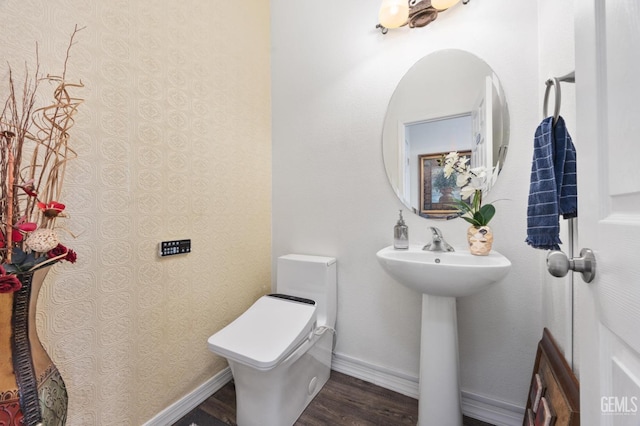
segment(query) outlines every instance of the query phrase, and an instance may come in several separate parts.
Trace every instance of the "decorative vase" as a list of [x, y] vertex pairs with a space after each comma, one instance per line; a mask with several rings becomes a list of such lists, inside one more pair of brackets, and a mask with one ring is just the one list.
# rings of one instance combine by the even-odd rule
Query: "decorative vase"
[[0, 425], [15, 426], [33, 426], [37, 425], [54, 426], [63, 426], [66, 421], [68, 398], [65, 385], [58, 370], [43, 347], [37, 335], [36, 324], [36, 305], [39, 292], [50, 267], [46, 267], [36, 271], [17, 275], [23, 286], [17, 292], [0, 294]]
[[469, 226], [467, 233], [467, 238], [470, 252], [474, 255], [485, 256], [489, 254], [491, 250], [493, 241], [493, 234], [491, 228], [487, 226], [476, 227], [474, 226]]
[[452, 203], [456, 200], [455, 199], [453, 195], [453, 188], [451, 187], [444, 187], [440, 189], [440, 193], [442, 194], [439, 199], [439, 203]]

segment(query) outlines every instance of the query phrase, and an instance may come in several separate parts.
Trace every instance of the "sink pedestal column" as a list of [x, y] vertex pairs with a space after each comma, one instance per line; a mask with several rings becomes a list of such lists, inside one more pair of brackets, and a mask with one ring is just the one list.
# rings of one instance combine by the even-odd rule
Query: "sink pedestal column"
[[436, 425], [443, 426], [462, 426], [462, 420], [458, 365], [458, 343], [456, 305], [456, 297], [445, 297], [423, 294], [422, 299], [421, 343], [419, 389], [419, 413], [418, 426]]

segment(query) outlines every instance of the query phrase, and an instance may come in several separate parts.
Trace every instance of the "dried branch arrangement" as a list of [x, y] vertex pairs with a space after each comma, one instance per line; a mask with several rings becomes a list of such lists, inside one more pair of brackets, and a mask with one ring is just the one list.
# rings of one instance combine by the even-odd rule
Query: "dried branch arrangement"
[[[21, 93], [17, 90], [12, 71], [9, 65], [8, 92], [0, 118], [0, 236], [0, 292], [2, 292], [2, 277], [35, 269], [59, 260], [75, 262], [76, 254], [60, 244], [57, 232], [60, 228], [56, 223], [58, 218], [66, 217], [65, 206], [60, 201], [67, 164], [78, 155], [70, 146], [70, 130], [74, 124], [74, 116], [84, 100], [71, 95], [72, 90], [83, 87], [82, 82], [70, 83], [66, 81], [67, 66], [74, 40], [80, 29], [76, 26], [71, 36], [61, 75], [51, 75], [41, 76], [37, 48], [35, 73], [31, 74], [25, 64], [25, 75]], [[37, 107], [38, 92], [46, 83], [54, 86], [53, 98], [47, 106]]]

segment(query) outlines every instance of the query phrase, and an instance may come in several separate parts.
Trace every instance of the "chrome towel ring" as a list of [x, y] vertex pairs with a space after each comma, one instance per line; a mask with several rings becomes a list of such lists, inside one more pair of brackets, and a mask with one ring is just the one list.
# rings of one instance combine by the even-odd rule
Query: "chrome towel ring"
[[544, 97], [543, 112], [544, 119], [548, 116], [548, 102], [552, 85], [555, 89], [555, 101], [553, 117], [553, 124], [555, 125], [559, 116], [560, 111], [561, 99], [561, 91], [560, 82], [564, 82], [575, 83], [575, 71], [560, 77], [554, 77], [550, 78], [545, 82], [546, 86]]

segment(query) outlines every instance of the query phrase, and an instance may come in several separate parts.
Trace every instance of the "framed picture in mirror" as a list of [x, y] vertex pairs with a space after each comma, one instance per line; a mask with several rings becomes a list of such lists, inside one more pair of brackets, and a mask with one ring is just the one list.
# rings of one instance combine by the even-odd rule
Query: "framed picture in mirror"
[[[440, 164], [448, 152], [436, 153], [422, 154], [418, 156], [419, 178], [419, 203], [420, 209], [419, 214], [424, 217], [435, 218], [443, 218], [447, 219], [459, 216], [459, 212], [455, 205], [455, 200], [460, 200], [460, 189], [456, 183], [456, 179], [457, 175], [454, 173], [447, 178], [444, 174], [444, 167]], [[459, 151], [459, 155], [469, 157], [472, 151]]]

